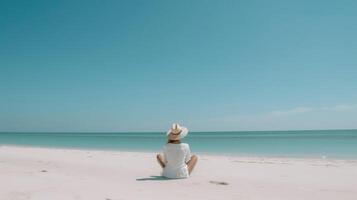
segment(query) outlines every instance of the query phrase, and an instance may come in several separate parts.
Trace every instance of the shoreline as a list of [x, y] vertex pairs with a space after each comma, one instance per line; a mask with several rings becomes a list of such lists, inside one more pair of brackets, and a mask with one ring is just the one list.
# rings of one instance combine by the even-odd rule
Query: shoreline
[[190, 178], [169, 180], [160, 177], [161, 168], [156, 162], [155, 157], [152, 153], [113, 151], [83, 150], [0, 146], [0, 176], [2, 180], [0, 184], [0, 199], [21, 200], [25, 199], [34, 200], [56, 200], [71, 199], [76, 200], [81, 199], [85, 200], [98, 199], [109, 200], [132, 199], [156, 199], [161, 200], [170, 197], [170, 199], [218, 199], [320, 199], [329, 200], [335, 199], [354, 200], [357, 196], [357, 160], [337, 160], [280, 158], [199, 155], [198, 164]]
[[[258, 154], [249, 154], [241, 153], [209, 152], [195, 152], [197, 151], [191, 153], [201, 155], [207, 156], [228, 157], [252, 158], [261, 159], [261, 158], [272, 159], [289, 159], [302, 160], [306, 159], [311, 160], [324, 160], [328, 161], [328, 160], [351, 161], [357, 161], [357, 155], [354, 157], [347, 156], [345, 157], [338, 156], [338, 157], [314, 155], [280, 155]], [[115, 152], [138, 153], [145, 153], [154, 154], [161, 153], [162, 150], [157, 151], [145, 150], [140, 151], [140, 150], [113, 149], [88, 148], [62, 147], [39, 146], [22, 145], [0, 144], [0, 148], [3, 147], [26, 148], [43, 149], [66, 150], [90, 151], [111, 152]]]

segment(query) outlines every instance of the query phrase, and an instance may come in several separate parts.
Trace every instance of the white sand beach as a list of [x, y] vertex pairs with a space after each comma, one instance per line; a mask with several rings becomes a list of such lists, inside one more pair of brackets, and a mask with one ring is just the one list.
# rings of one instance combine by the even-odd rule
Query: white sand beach
[[151, 153], [58, 149], [35, 148], [4, 146], [0, 148], [0, 200], [113, 200], [136, 199], [207, 199], [263, 199], [267, 200], [288, 199], [315, 199], [334, 200], [338, 199], [349, 200], [357, 200], [357, 160], [305, 159], [247, 157], [200, 155], [197, 167], [190, 178], [177, 180], [166, 180], [160, 177], [160, 168], [155, 159], [155, 154]]

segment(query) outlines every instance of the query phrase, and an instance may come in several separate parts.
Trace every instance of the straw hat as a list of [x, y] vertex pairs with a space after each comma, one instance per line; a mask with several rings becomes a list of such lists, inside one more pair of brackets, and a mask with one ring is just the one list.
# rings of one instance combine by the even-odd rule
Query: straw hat
[[171, 127], [167, 132], [167, 134], [166, 134], [169, 140], [179, 140], [185, 137], [188, 133], [188, 129], [185, 127], [178, 125], [180, 124], [174, 123], [173, 123]]

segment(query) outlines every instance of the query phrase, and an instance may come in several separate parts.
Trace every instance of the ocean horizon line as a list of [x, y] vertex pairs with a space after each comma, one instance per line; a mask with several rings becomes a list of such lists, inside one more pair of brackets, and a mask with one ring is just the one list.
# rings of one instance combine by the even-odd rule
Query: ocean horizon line
[[[224, 132], [228, 133], [235, 132], [288, 132], [309, 131], [356, 131], [357, 129], [357, 128], [354, 128], [350, 129], [297, 129], [277, 130], [227, 130], [207, 131], [190, 131], [190, 133], [211, 133]], [[2, 133], [157, 133], [164, 132], [164, 133], [167, 131], [0, 131], [0, 135]]]

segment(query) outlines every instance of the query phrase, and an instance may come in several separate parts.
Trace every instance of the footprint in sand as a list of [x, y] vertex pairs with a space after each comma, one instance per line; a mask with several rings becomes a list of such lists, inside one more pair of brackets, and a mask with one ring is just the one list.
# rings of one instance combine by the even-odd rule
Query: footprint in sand
[[219, 185], [229, 185], [229, 183], [220, 181], [210, 181], [208, 182], [214, 184]]

